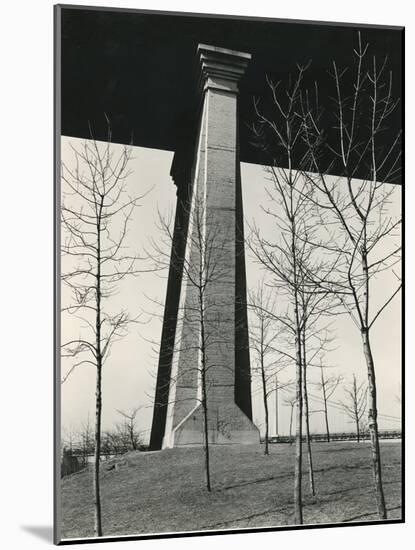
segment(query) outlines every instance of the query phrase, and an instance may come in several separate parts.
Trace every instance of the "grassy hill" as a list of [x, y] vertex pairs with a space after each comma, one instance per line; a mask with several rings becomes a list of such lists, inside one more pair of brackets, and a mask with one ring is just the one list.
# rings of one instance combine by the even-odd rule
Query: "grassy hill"
[[[203, 448], [179, 448], [150, 453], [133, 452], [102, 463], [102, 507], [104, 536], [182, 531], [283, 526], [293, 524], [293, 472], [294, 446], [280, 444], [270, 446], [270, 456], [264, 456], [262, 446], [220, 446], [211, 448], [211, 455], [213, 492], [209, 494], [205, 488]], [[306, 461], [304, 459], [304, 523], [326, 523], [376, 520], [376, 503], [373, 488], [369, 443], [317, 443], [313, 445], [317, 497], [309, 495]], [[93, 510], [92, 467], [62, 479], [62, 538], [93, 537]], [[389, 518], [401, 518], [401, 442], [381, 442], [383, 465], [384, 486]]]

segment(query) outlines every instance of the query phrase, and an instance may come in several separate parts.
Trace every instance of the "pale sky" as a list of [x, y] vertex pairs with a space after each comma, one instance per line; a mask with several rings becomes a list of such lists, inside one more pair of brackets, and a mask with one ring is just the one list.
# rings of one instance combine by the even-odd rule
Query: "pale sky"
[[[116, 343], [103, 370], [103, 429], [109, 429], [120, 419], [116, 409], [128, 410], [143, 405], [136, 423], [147, 440], [152, 418], [152, 403], [158, 359], [150, 341], [160, 341], [162, 308], [155, 306], [151, 298], [164, 302], [168, 276], [149, 272], [122, 282], [118, 294], [111, 299], [111, 309], [126, 308], [135, 316], [143, 310], [157, 315], [143, 315], [150, 321], [145, 325], [132, 327], [129, 334], [121, 341]], [[128, 189], [133, 194], [141, 194], [149, 190], [133, 217], [126, 243], [134, 253], [142, 254], [151, 239], [160, 235], [156, 225], [159, 212], [175, 212], [176, 188], [169, 175], [173, 153], [163, 151], [134, 147], [130, 167], [133, 172], [128, 181]], [[401, 300], [399, 295], [374, 327], [372, 339], [377, 376], [379, 413], [400, 417], [400, 406], [397, 397], [400, 393], [401, 375]], [[95, 371], [93, 366], [84, 365], [77, 368], [62, 386], [62, 429], [76, 431], [89, 416], [93, 422], [95, 406]], [[336, 350], [327, 355], [327, 361], [336, 366], [329, 374], [340, 374], [350, 381], [353, 371], [361, 381], [367, 376], [360, 343], [360, 335], [347, 315], [336, 320], [335, 329], [337, 333]], [[242, 164], [242, 186], [246, 234], [253, 219], [265, 234], [274, 230], [270, 219], [261, 210], [261, 205], [266, 205], [268, 199], [265, 192], [266, 180], [263, 166]], [[78, 336], [80, 332], [79, 323], [65, 315], [62, 318], [62, 341]], [[258, 380], [253, 382], [253, 402], [254, 420], [261, 427], [263, 420], [262, 404]], [[254, 288], [262, 274], [246, 249], [247, 276], [248, 288]], [[353, 430], [353, 425], [334, 409], [330, 409], [331, 431]], [[62, 136], [62, 161], [73, 167], [73, 153], [68, 143], [78, 146], [82, 140]], [[289, 427], [289, 408], [282, 403], [286, 395], [280, 392], [279, 420], [280, 434], [287, 434]], [[392, 277], [387, 278], [374, 289], [374, 300], [389, 294], [396, 285]], [[311, 417], [311, 431], [323, 431], [323, 414], [316, 412]], [[398, 214], [400, 206], [400, 189], [396, 190], [390, 209]], [[318, 390], [311, 383], [319, 380], [319, 372], [310, 372], [310, 392], [319, 395]], [[380, 419], [380, 428], [399, 428], [399, 423]], [[272, 434], [274, 431], [274, 401], [272, 396], [270, 408]], [[339, 388], [332, 401], [345, 400], [344, 392]], [[62, 363], [62, 375], [70, 368], [70, 362], [65, 359]], [[287, 378], [294, 378], [294, 370], [290, 367], [287, 371]], [[311, 409], [321, 409], [319, 403], [311, 401]], [[62, 294], [63, 304], [69, 296], [64, 288]]]

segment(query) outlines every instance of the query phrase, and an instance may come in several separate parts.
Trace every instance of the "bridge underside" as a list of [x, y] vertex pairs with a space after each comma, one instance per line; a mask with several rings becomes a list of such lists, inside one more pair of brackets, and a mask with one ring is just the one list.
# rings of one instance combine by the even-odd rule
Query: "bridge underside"
[[[105, 113], [111, 120], [114, 141], [176, 152], [185, 151], [197, 131], [198, 117], [198, 97], [195, 84], [197, 70], [196, 53], [199, 42], [252, 54], [252, 60], [242, 78], [238, 102], [240, 126], [239, 133], [240, 162], [269, 164], [270, 158], [253, 145], [250, 124], [255, 119], [253, 97], [260, 98], [263, 114], [272, 113], [273, 106], [266, 81], [266, 74], [274, 81], [285, 80], [296, 71], [296, 64], [312, 63], [305, 76], [304, 84], [312, 89], [316, 80], [320, 83], [320, 103], [325, 104], [333, 94], [333, 83], [328, 73], [334, 59], [341, 68], [351, 65], [359, 31], [381, 61], [386, 56], [393, 71], [393, 96], [400, 96], [402, 92], [403, 29], [396, 27], [319, 23], [253, 18], [243, 18], [117, 9], [97, 9], [78, 6], [58, 7], [58, 32], [61, 36], [61, 89], [62, 135], [90, 138], [89, 121], [97, 139], [107, 140]], [[401, 127], [402, 114], [399, 106], [390, 122], [390, 131], [393, 135]], [[280, 167], [285, 165], [285, 158], [276, 158]], [[332, 173], [337, 174], [340, 168], [333, 165]]]

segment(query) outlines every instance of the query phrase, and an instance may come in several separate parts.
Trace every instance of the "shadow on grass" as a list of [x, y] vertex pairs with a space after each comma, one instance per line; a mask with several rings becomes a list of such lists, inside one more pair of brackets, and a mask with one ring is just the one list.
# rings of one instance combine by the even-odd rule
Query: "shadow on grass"
[[[338, 453], [350, 452], [352, 453], [356, 451], [356, 449], [362, 448], [365, 446], [361, 443], [359, 444], [356, 442], [350, 442], [355, 444], [355, 446], [346, 445], [342, 443], [338, 443], [335, 445], [331, 445], [332, 442], [326, 443], [328, 442], [321, 442], [323, 446], [315, 448], [314, 452], [319, 453], [327, 453], [327, 452], [331, 454]], [[326, 449], [324, 445], [329, 445]]]
[[277, 480], [286, 479], [290, 479], [292, 475], [292, 471], [284, 473], [274, 476], [269, 476], [262, 478], [252, 480], [231, 485], [228, 485], [224, 487], [218, 488], [218, 492], [224, 491], [232, 489], [260, 483], [264, 483]]
[[227, 526], [225, 525], [234, 525], [238, 522], [243, 521], [247, 521], [269, 514], [282, 513], [286, 516], [292, 516], [292, 513], [290, 511], [287, 515], [287, 508], [289, 507], [289, 503], [286, 506], [280, 507], [275, 508], [275, 507], [267, 509], [257, 513], [239, 517], [233, 518], [227, 521], [217, 523], [202, 527], [205, 529], [214, 529]]
[[[249, 521], [253, 519], [262, 517], [269, 514], [276, 514], [278, 513], [283, 515], [285, 519], [293, 516], [293, 512], [288, 509], [293, 506], [292, 503], [288, 503], [281, 507], [277, 507], [269, 508], [257, 513], [239, 517], [233, 518], [229, 520], [205, 526], [201, 529], [211, 529], [224, 528], [229, 525], [234, 526], [239, 522], [244, 521]], [[339, 521], [334, 521], [331, 523], [348, 523], [370, 517], [376, 515], [376, 511], [371, 511], [349, 518], [343, 519]], [[400, 510], [402, 506], [396, 506], [387, 508], [388, 513], [396, 510]], [[274, 524], [274, 526], [279, 526], [284, 524], [279, 521], [278, 524]]]
[[[279, 480], [290, 479], [294, 474], [293, 470], [292, 471], [284, 472], [278, 475], [265, 477], [247, 481], [231, 485], [226, 486], [218, 489], [218, 491], [224, 491], [232, 489], [260, 483], [264, 483]], [[331, 471], [355, 471], [357, 466], [339, 465], [319, 469], [315, 469], [313, 474], [325, 474]], [[360, 467], [360, 470], [371, 470], [371, 466], [366, 466], [364, 467]], [[329, 493], [332, 494], [337, 494], [335, 493]]]
[[[344, 519], [343, 522], [351, 522], [365, 518], [375, 515], [376, 515], [376, 510], [375, 512], [371, 511], [373, 512], [368, 512], [355, 516], [351, 518]], [[387, 508], [387, 512], [390, 512], [396, 510], [401, 510], [401, 506], [394, 506], [396, 507], [391, 507]]]
[[[325, 496], [339, 495], [355, 491], [358, 492], [368, 489], [373, 489], [374, 491], [374, 485], [372, 484], [369, 484], [365, 485], [360, 485], [334, 491], [324, 493]], [[383, 481], [383, 486], [397, 484], [401, 483], [400, 482], [400, 480], [395, 480], [393, 481]]]

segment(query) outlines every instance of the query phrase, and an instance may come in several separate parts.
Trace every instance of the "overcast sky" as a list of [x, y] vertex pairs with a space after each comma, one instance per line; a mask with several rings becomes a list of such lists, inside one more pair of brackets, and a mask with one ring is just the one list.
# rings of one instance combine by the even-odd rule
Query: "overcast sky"
[[[152, 300], [164, 301], [167, 281], [166, 275], [145, 272], [137, 278], [127, 279], [120, 284], [119, 293], [111, 299], [111, 308], [125, 307], [134, 315], [144, 310], [157, 315], [144, 315], [150, 322], [138, 327], [134, 326], [123, 340], [115, 344], [103, 371], [103, 429], [110, 429], [120, 418], [116, 409], [126, 410], [142, 405], [137, 424], [147, 439], [149, 435], [158, 358], [150, 341], [160, 341], [162, 309], [157, 307]], [[136, 209], [126, 241], [131, 250], [141, 254], [151, 239], [160, 235], [157, 225], [158, 211], [175, 213], [176, 189], [169, 175], [173, 153], [134, 147], [130, 167], [133, 172], [128, 181], [130, 193], [140, 194], [149, 190], [140, 207]], [[374, 327], [372, 339], [377, 372], [379, 410], [382, 414], [400, 417], [400, 407], [397, 397], [400, 393], [401, 375], [401, 322], [400, 297], [397, 297]], [[83, 365], [75, 370], [62, 386], [62, 424], [64, 431], [77, 430], [88, 417], [93, 421], [95, 406], [95, 371], [93, 366]], [[340, 374], [350, 381], [353, 372], [362, 380], [367, 376], [358, 331], [346, 315], [336, 320], [337, 349], [327, 356], [327, 361], [335, 366], [329, 374]], [[263, 166], [242, 164], [242, 186], [245, 220], [251, 224], [254, 219], [265, 233], [273, 231], [271, 219], [261, 211], [261, 205], [266, 205], [267, 197], [265, 192], [266, 180]], [[79, 322], [64, 315], [62, 319], [62, 341], [80, 335]], [[82, 140], [62, 136], [62, 161], [73, 167], [74, 158], [70, 143], [77, 147]], [[248, 288], [254, 288], [262, 275], [257, 265], [246, 250]], [[352, 430], [353, 426], [337, 410], [331, 409], [330, 420], [332, 431]], [[289, 408], [283, 402], [287, 395], [280, 391], [279, 424], [281, 433], [289, 433]], [[261, 427], [263, 416], [259, 383], [255, 380], [253, 384], [253, 401], [254, 419]], [[374, 287], [374, 300], [379, 299], [393, 289], [396, 284], [393, 277], [387, 277], [380, 286]], [[316, 411], [311, 418], [311, 431], [323, 431], [323, 415]], [[393, 213], [399, 213], [400, 201], [399, 188], [390, 207]], [[381, 419], [380, 428], [398, 428], [398, 423]], [[341, 387], [334, 396], [334, 402], [346, 399]], [[65, 359], [62, 363], [62, 375], [70, 368], [70, 362]], [[311, 410], [321, 410], [321, 405], [312, 399]], [[310, 372], [310, 382], [319, 380], [319, 373]], [[61, 296], [64, 303], [69, 297], [64, 288]], [[272, 399], [270, 414], [273, 420], [275, 414]], [[310, 392], [318, 395], [318, 389], [312, 386]], [[287, 372], [287, 377], [293, 377], [293, 372]], [[271, 419], [271, 432], [274, 432], [274, 425]]]

